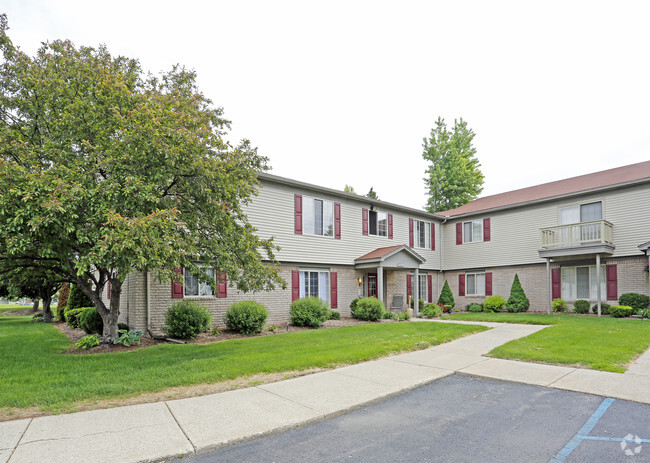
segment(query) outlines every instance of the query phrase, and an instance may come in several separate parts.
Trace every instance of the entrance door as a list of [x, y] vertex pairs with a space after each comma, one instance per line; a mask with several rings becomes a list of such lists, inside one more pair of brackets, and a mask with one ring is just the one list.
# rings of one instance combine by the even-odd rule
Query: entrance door
[[366, 293], [368, 297], [377, 297], [377, 273], [368, 273], [367, 284], [367, 293]]

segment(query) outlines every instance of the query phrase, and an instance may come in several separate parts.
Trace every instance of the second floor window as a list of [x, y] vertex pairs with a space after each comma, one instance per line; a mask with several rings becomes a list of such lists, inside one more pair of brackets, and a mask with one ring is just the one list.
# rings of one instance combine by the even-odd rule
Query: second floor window
[[470, 222], [463, 222], [463, 243], [476, 242], [483, 241], [483, 220], [478, 219]]
[[414, 241], [415, 247], [427, 249], [431, 249], [431, 223], [417, 220], [414, 221], [415, 233], [415, 239]]
[[369, 234], [373, 235], [382, 236], [388, 236], [388, 216], [386, 212], [375, 211], [369, 210]]
[[602, 219], [602, 204], [600, 201], [591, 203], [566, 207], [560, 209], [561, 221], [561, 225], [575, 224], [575, 223], [596, 221]]
[[307, 197], [303, 197], [303, 233], [308, 234], [327, 236], [334, 236], [334, 203], [330, 201], [326, 201]]

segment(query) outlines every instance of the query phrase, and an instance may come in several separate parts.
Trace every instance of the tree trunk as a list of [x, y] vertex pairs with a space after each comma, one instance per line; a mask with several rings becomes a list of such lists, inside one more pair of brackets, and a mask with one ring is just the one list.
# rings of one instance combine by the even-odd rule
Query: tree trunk
[[51, 302], [52, 296], [48, 295], [43, 297], [43, 308], [44, 322], [51, 323], [53, 319], [53, 317], [51, 309]]
[[90, 284], [81, 277], [77, 275], [77, 286], [92, 300], [96, 307], [98, 312], [102, 318], [104, 327], [103, 326], [102, 341], [105, 344], [112, 344], [114, 340], [118, 338], [118, 330], [117, 323], [119, 315], [120, 299], [122, 283], [119, 279], [115, 278], [108, 279], [111, 283], [110, 302], [108, 308], [101, 297], [101, 290], [104, 288], [95, 288], [95, 292], [91, 289]]
[[31, 310], [31, 312], [35, 312], [38, 311], [39, 305], [39, 298], [37, 298], [33, 300], [33, 306]]

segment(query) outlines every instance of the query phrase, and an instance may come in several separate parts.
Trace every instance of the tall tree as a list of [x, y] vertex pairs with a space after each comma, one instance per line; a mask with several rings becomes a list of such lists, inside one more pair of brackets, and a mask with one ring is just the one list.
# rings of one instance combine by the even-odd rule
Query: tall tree
[[475, 134], [463, 119], [454, 120], [453, 130], [449, 131], [443, 119], [439, 117], [428, 138], [423, 138], [423, 158], [430, 163], [426, 171], [427, 176], [424, 180], [429, 196], [426, 209], [431, 212], [437, 212], [453, 209], [461, 206], [476, 198], [483, 190], [484, 177], [480, 169], [480, 163], [476, 157], [476, 149], [471, 145]]
[[353, 187], [351, 186], [346, 184], [343, 191], [347, 193], [357, 194]]
[[34, 300], [34, 305], [32, 311], [38, 310], [40, 300], [42, 301], [44, 320], [46, 322], [52, 322], [51, 302], [52, 298], [60, 288], [62, 284], [62, 280], [60, 276], [51, 271], [42, 269], [38, 266], [32, 267], [29, 262], [25, 262], [0, 260], [0, 277], [4, 283], [0, 289], [0, 296], [25, 297]]
[[[224, 139], [230, 126], [219, 109], [197, 89], [195, 73], [178, 66], [158, 77], [143, 72], [137, 60], [112, 56], [106, 48], [76, 47], [68, 41], [45, 43], [32, 58], [14, 46], [8, 36], [6, 16], [0, 16], [0, 47], [5, 60], [0, 65], [0, 192], [0, 261], [25, 262], [51, 272], [78, 286], [94, 302], [104, 322], [104, 342], [116, 339], [122, 282], [131, 271], [156, 271], [159, 281], [178, 278], [175, 268], [182, 268], [217, 288], [205, 269], [211, 267], [227, 275], [229, 283], [244, 291], [273, 289], [277, 284], [286, 285], [275, 268], [274, 242], [257, 238], [242, 209], [258, 191], [257, 174], [267, 169], [267, 162], [246, 139], [234, 146]], [[110, 282], [110, 303], [105, 303], [101, 296], [106, 283]]]
[[366, 196], [369, 198], [377, 200], [379, 200], [379, 198], [375, 191], [374, 190], [372, 186], [371, 187], [369, 191]]

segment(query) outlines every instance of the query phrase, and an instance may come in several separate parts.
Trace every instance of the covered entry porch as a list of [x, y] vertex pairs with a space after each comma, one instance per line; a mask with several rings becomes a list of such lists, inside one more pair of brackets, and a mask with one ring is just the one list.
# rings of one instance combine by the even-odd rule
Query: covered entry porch
[[[379, 248], [356, 259], [355, 260], [355, 269], [363, 271], [363, 278], [359, 282], [362, 287], [362, 296], [376, 297], [383, 302], [387, 310], [403, 310], [408, 307], [410, 295], [407, 290], [407, 275], [414, 274], [413, 283], [413, 294], [419, 294], [419, 272], [420, 266], [426, 260], [406, 245], [399, 245], [389, 247]], [[417, 296], [414, 300], [414, 315], [419, 315], [419, 305]]]

